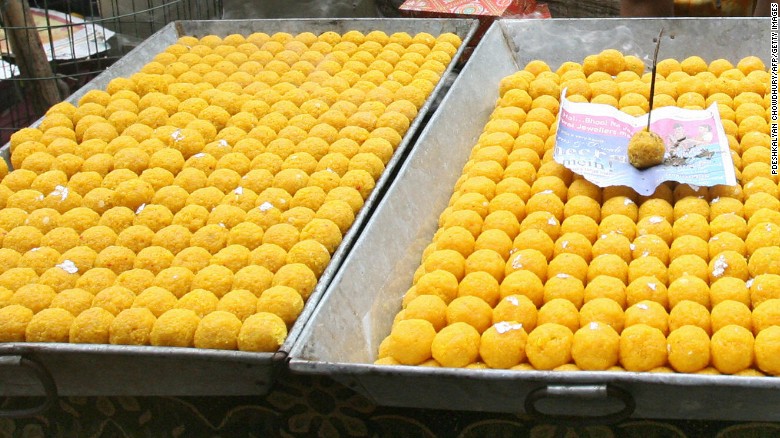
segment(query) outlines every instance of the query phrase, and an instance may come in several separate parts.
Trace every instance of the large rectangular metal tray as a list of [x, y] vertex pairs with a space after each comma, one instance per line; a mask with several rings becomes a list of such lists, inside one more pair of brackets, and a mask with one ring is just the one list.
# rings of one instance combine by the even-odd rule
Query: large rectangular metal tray
[[761, 56], [768, 67], [770, 21], [761, 19], [555, 19], [551, 20], [501, 20], [490, 28], [422, 133], [416, 145], [350, 253], [291, 352], [290, 368], [293, 372], [329, 375], [381, 404], [440, 409], [516, 412], [535, 410], [535, 402], [555, 401], [556, 412], [593, 414], [592, 408], [600, 404], [609, 412], [616, 410], [628, 415], [633, 400], [635, 417], [688, 418], [732, 420], [780, 420], [780, 378], [620, 372], [566, 372], [477, 370], [373, 365], [379, 344], [388, 333], [423, 251], [437, 229], [438, 214], [447, 206], [454, 185], [496, 102], [499, 80], [536, 58], [546, 61], [554, 71], [563, 61], [582, 61], [583, 57], [611, 47], [644, 58], [647, 66], [661, 26], [665, 36], [658, 59], [698, 55], [708, 60], [726, 58], [734, 62], [747, 55]]
[[[449, 85], [446, 77], [451, 73], [477, 26], [477, 20], [459, 19], [378, 19], [304, 19], [177, 21], [167, 25], [67, 99], [74, 104], [90, 89], [105, 89], [110, 80], [135, 73], [158, 53], [184, 35], [201, 37], [210, 34], [222, 36], [237, 33], [248, 35], [255, 32], [321, 33], [327, 31], [346, 32], [353, 29], [366, 33], [377, 29], [389, 33], [400, 32], [437, 34], [451, 32], [461, 37], [463, 43], [432, 93], [420, 110], [354, 222], [340, 244], [284, 343], [276, 353], [254, 353], [183, 348], [137, 347], [109, 345], [11, 343], [0, 344], [0, 356], [22, 356], [37, 361], [53, 378], [61, 395], [224, 395], [263, 394], [269, 390], [278, 367], [284, 364], [291, 347], [362, 228], [412, 144], [414, 136], [435, 100]], [[41, 385], [35, 374], [20, 370], [17, 360], [0, 361], [0, 395], [28, 395], [41, 394]], [[9, 146], [5, 145], [0, 151], [0, 156], [10, 164]]]

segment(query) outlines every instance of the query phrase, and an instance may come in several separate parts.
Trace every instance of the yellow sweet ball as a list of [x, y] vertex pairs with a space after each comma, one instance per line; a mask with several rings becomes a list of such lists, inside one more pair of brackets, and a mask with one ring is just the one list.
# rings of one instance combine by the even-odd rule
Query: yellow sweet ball
[[161, 270], [154, 278], [153, 285], [167, 290], [173, 294], [177, 299], [180, 298], [190, 291], [191, 285], [194, 275], [190, 269], [179, 266], [177, 267], [172, 267]]
[[54, 249], [49, 247], [38, 247], [30, 250], [23, 254], [17, 261], [16, 266], [24, 268], [32, 268], [38, 276], [41, 276], [45, 271], [53, 266], [54, 262], [60, 257], [60, 253]]
[[55, 290], [58, 293], [66, 289], [73, 288], [80, 277], [78, 273], [71, 273], [72, 271], [69, 266], [55, 266], [44, 271], [38, 279], [38, 283], [44, 285], [48, 286]]
[[519, 270], [513, 272], [506, 276], [500, 284], [499, 292], [501, 300], [511, 295], [522, 295], [528, 297], [536, 307], [540, 307], [544, 301], [544, 287], [540, 278], [532, 272], [527, 270]]
[[204, 289], [210, 291], [218, 298], [220, 298], [230, 291], [233, 283], [233, 271], [227, 267], [219, 265], [209, 265], [199, 270], [192, 279], [191, 290], [200, 289]]
[[37, 281], [38, 277], [34, 270], [30, 268], [25, 268], [13, 267], [0, 274], [0, 286], [10, 290], [14, 291], [28, 284], [34, 283]]
[[11, 249], [22, 254], [34, 248], [39, 247], [44, 235], [35, 227], [22, 225], [10, 229], [5, 235], [2, 242], [3, 244], [3, 248]]
[[26, 327], [32, 319], [34, 315], [33, 311], [22, 305], [16, 304], [10, 304], [0, 309], [0, 341], [5, 342], [25, 342], [25, 337]]
[[113, 246], [119, 246], [129, 249], [134, 252], [139, 251], [150, 245], [153, 240], [155, 233], [147, 227], [143, 225], [132, 225], [119, 232]]
[[709, 337], [705, 331], [699, 327], [687, 325], [676, 329], [671, 332], [667, 339], [668, 347], [668, 361], [670, 366], [677, 372], [690, 373], [694, 373], [702, 370], [707, 367], [710, 361], [710, 341]]
[[659, 329], [664, 335], [668, 333], [668, 314], [665, 308], [660, 304], [654, 301], [645, 300], [631, 306], [626, 309], [625, 314], [625, 327], [640, 324], [647, 325]]
[[749, 278], [748, 263], [744, 255], [736, 251], [730, 250], [725, 250], [712, 257], [709, 264], [709, 282], [712, 283], [722, 277], [735, 277], [746, 281]]
[[639, 220], [636, 225], [636, 232], [637, 236], [648, 235], [656, 235], [665, 241], [669, 245], [673, 242], [673, 231], [672, 226], [663, 216], [648, 216]]
[[[588, 238], [579, 233], [569, 232], [561, 235], [555, 243], [554, 253], [554, 257], [557, 257], [563, 254], [572, 254], [581, 257], [586, 263], [590, 262], [592, 255], [592, 245]], [[583, 271], [586, 272], [587, 268]]]
[[284, 322], [278, 316], [265, 312], [260, 312], [249, 317], [244, 321], [238, 334], [237, 343], [238, 349], [242, 351], [265, 352], [272, 352], [277, 350], [283, 343], [287, 336], [287, 328]]
[[177, 298], [173, 293], [168, 290], [158, 286], [152, 286], [145, 289], [138, 294], [133, 301], [132, 308], [145, 308], [150, 310], [154, 316], [158, 318], [166, 312], [176, 307], [177, 303]]
[[[711, 201], [710, 208], [710, 214], [709, 219], [711, 223], [716, 219], [721, 216], [742, 218], [744, 214], [744, 207], [742, 202], [740, 199], [729, 197], [716, 197]], [[713, 232], [711, 228], [711, 234], [718, 234]], [[729, 230], [720, 230], [724, 232]]]
[[[744, 302], [727, 299], [723, 299], [713, 306], [711, 313], [711, 322], [712, 332], [716, 332], [725, 326], [733, 324], [747, 328], [749, 330], [753, 330], [753, 317], [749, 308]], [[716, 287], [713, 283], [713, 289]], [[758, 331], [753, 332], [758, 334]], [[744, 288], [744, 284], [741, 286]]]
[[54, 289], [48, 286], [40, 284], [27, 284], [15, 289], [9, 303], [22, 305], [36, 313], [37, 313], [49, 307], [51, 302], [56, 296]]
[[565, 299], [573, 303], [578, 309], [582, 306], [584, 298], [584, 287], [582, 281], [572, 276], [563, 273], [559, 273], [547, 279], [544, 286], [544, 301], [549, 302], [555, 299]]
[[465, 323], [460, 322], [448, 326], [444, 328], [436, 334], [431, 345], [432, 357], [444, 367], [464, 367], [476, 361], [479, 355], [480, 347], [480, 335], [476, 329]]
[[697, 277], [705, 282], [709, 280], [708, 266], [706, 261], [698, 255], [686, 254], [673, 259], [669, 265], [668, 274], [670, 284], [671, 283], [680, 278], [687, 275]]
[[625, 322], [625, 317], [623, 309], [619, 303], [609, 298], [599, 297], [590, 300], [581, 307], [579, 314], [579, 319], [580, 327], [584, 327], [593, 322], [605, 324], [611, 327], [618, 333], [622, 332]]
[[587, 282], [584, 292], [584, 303], [601, 298], [607, 298], [617, 303], [623, 309], [626, 304], [626, 285], [620, 280], [614, 277], [604, 275], [600, 275]]
[[589, 196], [583, 195], [578, 195], [573, 197], [569, 196], [564, 208], [564, 216], [567, 218], [574, 215], [581, 214], [590, 217], [597, 222], [601, 220], [601, 208], [598, 202]]
[[[533, 249], [522, 249], [513, 253], [509, 258], [502, 272], [491, 272], [495, 269], [490, 268], [489, 272], [495, 276], [497, 280], [501, 281], [505, 275], [507, 276], [516, 271], [523, 270], [529, 271], [534, 274], [542, 281], [546, 281], [548, 268], [547, 259], [540, 251]], [[466, 267], [467, 273], [473, 270], [485, 270], [483, 269], [469, 269], [469, 259], [475, 258], [476, 252], [468, 258]], [[495, 257], [485, 252], [482, 252], [477, 255], [488, 257]]]
[[194, 345], [194, 336], [199, 324], [201, 318], [191, 310], [187, 309], [177, 308], [166, 312], [155, 321], [149, 336], [150, 344], [156, 346], [191, 347]]
[[521, 223], [521, 233], [526, 230], [535, 229], [540, 230], [547, 234], [554, 242], [560, 236], [561, 230], [560, 232], [561, 227], [560, 223], [552, 213], [544, 211], [534, 211], [536, 212], [529, 213]]
[[570, 301], [563, 299], [554, 299], [544, 304], [538, 311], [537, 316], [537, 326], [548, 323], [553, 323], [563, 325], [570, 329], [573, 332], [579, 329], [579, 314], [577, 308]]
[[528, 336], [522, 324], [514, 322], [498, 322], [485, 331], [482, 335], [480, 342], [479, 355], [488, 367], [496, 369], [508, 369], [524, 361], [526, 356], [525, 353], [525, 348]]
[[126, 287], [136, 294], [140, 294], [145, 289], [152, 286], [155, 278], [155, 274], [145, 269], [133, 269], [120, 273], [114, 281], [114, 285]]
[[446, 316], [447, 324], [450, 325], [460, 322], [466, 323], [475, 328], [480, 334], [486, 330], [491, 326], [493, 318], [493, 312], [490, 306], [480, 298], [473, 296], [465, 296], [456, 298], [447, 305]]
[[589, 282], [600, 275], [606, 275], [614, 277], [620, 280], [625, 284], [627, 282], [628, 272], [628, 265], [621, 257], [615, 254], [603, 254], [593, 259], [588, 267], [587, 278]]
[[311, 295], [317, 283], [317, 279], [312, 270], [308, 268], [305, 264], [299, 263], [283, 265], [276, 271], [272, 282], [273, 286], [288, 286], [296, 290], [302, 297], [305, 301]]
[[745, 218], [750, 219], [754, 213], [763, 208], [769, 208], [773, 210], [780, 210], [780, 200], [766, 193], [755, 193], [744, 201], [744, 214]]
[[258, 265], [266, 268], [273, 273], [286, 263], [286, 258], [287, 254], [285, 250], [277, 245], [273, 244], [264, 244], [253, 250], [250, 256], [250, 264]]
[[202, 317], [216, 310], [219, 300], [214, 293], [204, 289], [193, 289], [181, 297], [175, 304], [174, 309], [186, 309], [195, 313], [197, 317]]
[[776, 376], [780, 374], [780, 367], [777, 360], [780, 343], [780, 327], [776, 326], [772, 326], [763, 330], [756, 335], [754, 344], [755, 364], [760, 370], [770, 375]]
[[220, 299], [216, 310], [229, 312], [236, 316], [242, 322], [252, 315], [256, 313], [257, 297], [250, 291], [243, 289], [234, 289]]
[[692, 256], [704, 260], [709, 260], [709, 246], [707, 242], [696, 236], [681, 236], [681, 237], [673, 241], [669, 250], [669, 258], [673, 261], [684, 256]]
[[108, 287], [112, 286], [116, 280], [117, 276], [113, 271], [107, 268], [102, 268], [96, 267], [83, 272], [76, 282], [76, 288], [82, 289], [87, 292], [93, 295]]
[[341, 243], [342, 235], [337, 225], [328, 219], [315, 218], [306, 225], [300, 233], [300, 240], [312, 239], [318, 241], [327, 248], [330, 253], [334, 252], [337, 246]]
[[[115, 272], [117, 275], [134, 267], [136, 255], [131, 249], [123, 246], [111, 245], [100, 251], [94, 259], [94, 266], [108, 268]], [[67, 257], [65, 253], [62, 257]], [[83, 268], [79, 267], [80, 271]]]
[[436, 250], [425, 256], [423, 262], [426, 272], [431, 272], [440, 269], [445, 270], [452, 273], [460, 283], [465, 274], [465, 258], [457, 251], [449, 249], [444, 250]]
[[406, 319], [398, 322], [394, 325], [388, 338], [387, 349], [388, 356], [393, 358], [403, 365], [417, 365], [431, 358], [432, 354], [432, 345], [437, 334], [431, 323], [423, 319]]
[[698, 303], [691, 301], [685, 300], [678, 303], [669, 313], [669, 330], [671, 331], [683, 326], [690, 325], [700, 327], [709, 335], [712, 333], [711, 326], [711, 318], [708, 308]]
[[655, 276], [640, 276], [632, 281], [626, 288], [626, 301], [627, 305], [632, 306], [640, 302], [648, 300], [656, 302], [665, 307], [669, 306], [668, 295], [668, 291], [666, 285]]
[[224, 266], [231, 270], [234, 273], [246, 266], [247, 266], [251, 252], [248, 248], [238, 245], [229, 245], [212, 256], [210, 260], [210, 265], [219, 265]]
[[749, 283], [750, 297], [753, 308], [759, 305], [766, 300], [776, 298], [780, 298], [780, 275], [772, 274], [760, 274], [752, 279]]
[[620, 336], [616, 330], [609, 325], [600, 322], [592, 321], [578, 329], [573, 336], [571, 350], [571, 356], [578, 368], [582, 370], [593, 371], [602, 371], [610, 368], [618, 363], [619, 355]]
[[[748, 230], [747, 222], [740, 216], [732, 214], [724, 214], [716, 218], [710, 222], [710, 231], [712, 236], [709, 241], [710, 243], [723, 239], [725, 244], [736, 244], [743, 249], [746, 254], [746, 248], [744, 244], [744, 240], [747, 236]], [[741, 246], [733, 239], [736, 238], [742, 242]], [[729, 236], [724, 239], [723, 236]]]
[[58, 308], [47, 308], [33, 315], [27, 324], [25, 330], [25, 342], [50, 342], [67, 343], [69, 339], [70, 328], [74, 320], [74, 316], [66, 310]]
[[91, 308], [82, 312], [74, 318], [71, 324], [69, 332], [69, 342], [74, 343], [107, 344], [110, 338], [110, 328], [115, 316], [106, 310], [101, 308]]
[[447, 325], [447, 304], [437, 296], [433, 295], [420, 295], [410, 301], [404, 309], [404, 319], [421, 319], [429, 321], [437, 332]]
[[777, 260], [780, 260], [780, 248], [776, 247], [763, 247], [757, 249], [750, 257], [748, 263], [748, 269], [751, 277], [755, 277], [762, 274], [773, 274], [780, 275], [780, 265], [778, 265]]
[[193, 345], [197, 348], [205, 348], [225, 350], [234, 350], [238, 348], [238, 337], [242, 327], [242, 323], [240, 319], [231, 313], [224, 311], [215, 311], [201, 318], [193, 335]]
[[135, 210], [139, 208], [142, 204], [150, 203], [154, 193], [154, 188], [146, 181], [139, 179], [133, 179], [121, 183], [116, 187], [112, 201], [113, 205], [118, 206], [123, 206]]
[[610, 254], [619, 256], [624, 262], [629, 263], [632, 258], [631, 242], [628, 238], [621, 234], [611, 232], [607, 234], [602, 234], [592, 247], [592, 257], [597, 258], [602, 255]]
[[667, 200], [653, 197], [651, 198], [644, 200], [639, 207], [638, 212], [638, 218], [640, 219], [651, 216], [660, 216], [665, 218], [670, 223], [674, 222], [673, 207]]
[[711, 363], [720, 373], [727, 374], [734, 374], [751, 367], [754, 361], [754, 335], [747, 329], [737, 325], [727, 325], [713, 334], [710, 340]]
[[542, 370], [550, 370], [570, 362], [572, 357], [571, 353], [574, 335], [570, 329], [563, 325], [550, 323], [537, 326], [528, 336], [526, 343], [526, 354], [530, 363], [535, 369]]
[[566, 218], [561, 224], [561, 233], [564, 234], [572, 232], [580, 234], [587, 238], [591, 243], [591, 244], [595, 242], [599, 234], [599, 227], [596, 221], [595, 221], [590, 217], [582, 215], [574, 215]]
[[17, 266], [17, 264], [21, 257], [19, 253], [14, 250], [6, 248], [0, 248], [0, 271], [4, 272]]
[[745, 244], [747, 249], [748, 255], [751, 255], [760, 248], [773, 246], [775, 247], [780, 246], [780, 225], [770, 222], [765, 222], [756, 225], [749, 232], [745, 240]]
[[626, 327], [620, 335], [619, 352], [620, 365], [628, 371], [648, 371], [655, 368], [663, 366], [667, 363], [667, 342], [665, 336], [659, 329], [643, 324], [639, 324]]
[[630, 241], [636, 237], [637, 231], [635, 222], [625, 215], [619, 214], [614, 214], [603, 218], [602, 218], [598, 227], [598, 237], [600, 238], [606, 235], [610, 235], [615, 234], [623, 236]]
[[131, 307], [135, 298], [135, 294], [129, 289], [122, 286], [111, 286], [102, 290], [95, 295], [92, 303], [92, 307], [100, 307], [108, 311], [114, 315], [116, 315], [123, 310]]
[[257, 312], [266, 312], [274, 314], [280, 317], [289, 327], [293, 324], [302, 310], [304, 305], [304, 301], [299, 292], [291, 287], [276, 285], [265, 290], [257, 300], [256, 308]]
[[780, 325], [780, 299], [776, 298], [770, 298], [753, 307], [752, 318], [752, 331], [756, 335], [765, 329], [775, 325]]
[[416, 286], [418, 295], [436, 295], [448, 304], [457, 297], [458, 291], [458, 280], [451, 272], [443, 270], [436, 270], [425, 274], [417, 281]]

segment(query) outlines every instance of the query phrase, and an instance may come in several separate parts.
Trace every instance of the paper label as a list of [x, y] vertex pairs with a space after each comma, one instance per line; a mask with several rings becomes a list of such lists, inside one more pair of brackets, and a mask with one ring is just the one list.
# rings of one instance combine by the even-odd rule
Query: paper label
[[609, 105], [574, 102], [565, 99], [565, 89], [562, 94], [554, 155], [554, 160], [600, 187], [622, 185], [631, 187], [641, 195], [650, 195], [664, 181], [673, 181], [699, 186], [736, 185], [736, 178], [726, 135], [715, 103], [705, 110], [691, 110], [674, 107], [663, 107], [652, 111], [650, 130], [663, 138], [667, 150], [662, 164], [642, 170], [637, 169], [628, 162], [627, 150], [628, 142], [634, 133], [646, 128], [648, 115], [634, 117]]

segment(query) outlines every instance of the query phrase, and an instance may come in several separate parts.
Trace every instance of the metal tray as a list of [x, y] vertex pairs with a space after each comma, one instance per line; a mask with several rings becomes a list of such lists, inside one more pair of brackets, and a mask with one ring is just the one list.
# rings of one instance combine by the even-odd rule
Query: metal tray
[[[212, 34], [218, 35], [287, 32], [292, 33], [333, 31], [344, 33], [350, 30], [418, 33], [425, 32], [436, 34], [451, 32], [461, 37], [463, 43], [437, 85], [420, 110], [354, 222], [340, 244], [284, 343], [276, 353], [256, 353], [185, 348], [138, 347], [109, 345], [18, 343], [0, 344], [0, 395], [39, 395], [45, 392], [51, 395], [52, 385], [46, 382], [53, 379], [54, 389], [62, 395], [218, 395], [264, 394], [270, 389], [279, 366], [283, 365], [293, 344], [375, 206], [383, 194], [396, 169], [413, 143], [412, 139], [439, 94], [445, 92], [448, 86], [447, 79], [477, 27], [477, 20], [454, 19], [284, 19], [269, 20], [176, 21], [167, 25], [67, 99], [74, 104], [90, 89], [104, 89], [112, 78], [132, 75], [158, 53], [184, 35], [201, 36]], [[9, 146], [5, 145], [0, 151], [0, 157], [9, 162]]]
[[[760, 55], [768, 66], [770, 21], [763, 19], [557, 19], [549, 20], [503, 20], [492, 25], [419, 138], [418, 142], [360, 237], [291, 352], [290, 369], [296, 373], [327, 374], [381, 404], [428, 408], [483, 411], [526, 412], [545, 418], [553, 408], [557, 421], [610, 421], [632, 414], [637, 417], [737, 420], [780, 420], [780, 378], [620, 372], [566, 372], [479, 370], [373, 365], [378, 345], [388, 333], [424, 249], [436, 231], [439, 213], [447, 206], [454, 185], [496, 102], [499, 80], [534, 59], [546, 60], [554, 71], [564, 60], [582, 60], [584, 56], [612, 47], [648, 59], [661, 26], [667, 36], [661, 47], [660, 58], [699, 55], [706, 59], [726, 58], [735, 61], [747, 55]], [[568, 418], [574, 413], [591, 417]]]

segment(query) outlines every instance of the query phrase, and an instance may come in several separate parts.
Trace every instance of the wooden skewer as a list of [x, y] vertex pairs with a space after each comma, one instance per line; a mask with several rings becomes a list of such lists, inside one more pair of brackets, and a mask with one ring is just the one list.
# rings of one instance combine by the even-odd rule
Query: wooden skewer
[[657, 59], [660, 47], [661, 39], [663, 32], [663, 27], [662, 27], [657, 38], [656, 45], [653, 58], [653, 64], [651, 74], [651, 82], [649, 100], [649, 105], [647, 125], [647, 131], [650, 131], [651, 116], [651, 112], [653, 108], [655, 83], [657, 71]]

